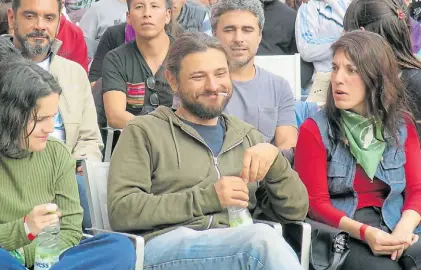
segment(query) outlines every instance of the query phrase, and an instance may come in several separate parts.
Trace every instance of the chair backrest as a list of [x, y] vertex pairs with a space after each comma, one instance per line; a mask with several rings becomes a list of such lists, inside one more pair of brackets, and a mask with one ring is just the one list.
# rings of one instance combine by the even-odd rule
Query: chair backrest
[[109, 164], [108, 162], [97, 162], [86, 160], [84, 160], [83, 165], [85, 182], [89, 208], [91, 217], [92, 225], [93, 229], [111, 230], [108, 217], [107, 204], [107, 187]]
[[294, 55], [278, 55], [262, 56], [260, 55], [255, 57], [255, 64], [260, 67], [264, 69], [277, 75], [282, 77], [288, 81], [294, 94], [295, 100], [300, 101], [301, 99], [301, 62], [299, 53]]

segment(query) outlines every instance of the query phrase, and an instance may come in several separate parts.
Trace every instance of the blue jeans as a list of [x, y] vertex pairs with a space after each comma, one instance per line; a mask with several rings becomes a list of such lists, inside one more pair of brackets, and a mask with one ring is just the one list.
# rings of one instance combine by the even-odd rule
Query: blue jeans
[[86, 194], [86, 185], [85, 187], [84, 177], [78, 174], [76, 174], [77, 183], [78, 187], [80, 202], [81, 206], [83, 209], [83, 216], [82, 227], [85, 231], [86, 228], [92, 228], [91, 219], [89, 208], [88, 201]]
[[231, 228], [204, 230], [206, 231], [196, 231], [185, 227], [181, 227], [175, 230], [156, 237], [150, 240], [145, 247], [144, 269], [172, 269], [176, 270], [181, 269], [186, 270], [200, 269], [204, 270], [223, 269], [233, 270], [246, 269], [255, 270], [260, 269], [273, 270], [288, 270], [303, 269], [294, 251], [286, 242], [283, 237], [276, 232], [272, 227], [264, 224], [255, 224], [248, 226]]
[[[113, 234], [101, 234], [83, 241], [78, 245], [67, 250], [60, 257], [60, 261], [51, 268], [51, 270], [87, 270], [85, 269], [94, 270], [110, 269], [127, 270], [133, 270], [135, 266], [136, 256], [134, 247], [131, 241], [125, 236]], [[17, 270], [25, 270], [26, 268], [21, 264], [5, 250], [0, 248], [0, 269]]]

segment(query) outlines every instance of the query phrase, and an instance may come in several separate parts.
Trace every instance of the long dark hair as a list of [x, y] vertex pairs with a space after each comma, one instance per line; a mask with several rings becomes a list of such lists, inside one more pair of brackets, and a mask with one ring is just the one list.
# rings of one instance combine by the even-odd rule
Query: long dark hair
[[412, 54], [411, 38], [409, 20], [409, 12], [407, 7], [401, 0], [355, 0], [349, 5], [344, 18], [344, 30], [349, 31], [356, 30], [363, 26], [365, 30], [380, 34], [384, 38], [385, 38], [392, 48], [397, 60], [400, 69], [408, 68], [421, 69], [421, 62]]
[[[387, 138], [385, 131], [397, 141], [397, 130], [404, 113], [410, 115], [407, 109], [404, 83], [399, 78], [399, 71], [396, 59], [390, 46], [381, 36], [373, 32], [356, 30], [345, 34], [330, 47], [334, 55], [339, 51], [344, 51], [347, 58], [353, 62], [357, 68], [358, 73], [361, 77], [365, 85], [366, 94], [365, 107], [368, 116], [381, 121], [383, 138]], [[333, 144], [336, 144], [343, 138], [340, 111], [335, 105], [332, 90], [332, 83], [330, 83], [328, 93], [325, 109], [330, 126], [333, 132]]]
[[8, 38], [4, 37], [0, 39], [0, 156], [5, 156], [11, 158], [23, 158], [29, 155], [28, 148], [29, 143], [28, 138], [32, 131], [28, 132], [27, 127], [30, 121], [37, 118], [37, 102], [40, 98], [45, 97], [53, 93], [61, 94], [62, 89], [52, 75], [31, 61], [24, 59]]

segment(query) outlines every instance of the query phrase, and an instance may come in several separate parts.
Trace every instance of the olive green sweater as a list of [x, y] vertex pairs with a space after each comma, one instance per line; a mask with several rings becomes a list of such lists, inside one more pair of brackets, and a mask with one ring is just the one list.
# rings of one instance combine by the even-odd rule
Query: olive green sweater
[[[263, 135], [250, 125], [231, 116], [223, 115], [226, 131], [222, 148], [218, 157], [214, 159], [212, 152], [194, 128], [183, 122], [170, 109], [161, 106], [151, 114], [137, 117], [129, 123], [122, 133], [112, 157], [110, 168], [108, 186], [108, 212], [111, 226], [114, 230], [131, 232], [143, 235], [146, 241], [155, 236], [183, 226], [198, 230], [226, 227], [229, 223], [226, 208], [222, 210], [214, 185], [220, 176], [239, 176], [243, 166], [243, 157], [246, 149], [264, 141]], [[308, 198], [307, 191], [296, 172], [292, 170], [287, 160], [279, 153], [263, 182], [249, 184], [249, 208], [255, 218], [259, 218], [263, 214], [274, 221], [300, 221], [305, 218], [308, 208]]]
[[37, 205], [49, 203], [56, 203], [62, 215], [60, 235], [63, 240], [63, 248], [68, 248], [78, 244], [82, 235], [81, 227], [82, 217], [82, 209], [80, 205], [77, 184], [75, 177], [75, 162], [66, 148], [63, 144], [53, 139], [49, 139], [46, 148], [42, 151], [32, 153], [29, 157], [21, 159], [11, 159], [0, 155], [0, 204], [1, 208], [0, 215], [0, 247], [9, 251], [18, 249], [23, 247], [25, 256], [25, 265], [30, 268], [34, 263], [36, 241], [30, 242], [27, 237], [25, 232], [23, 218]]

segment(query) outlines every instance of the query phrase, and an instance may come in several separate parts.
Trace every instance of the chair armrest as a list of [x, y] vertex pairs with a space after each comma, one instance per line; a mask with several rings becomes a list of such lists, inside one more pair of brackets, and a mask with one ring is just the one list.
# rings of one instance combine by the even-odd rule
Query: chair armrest
[[144, 255], [144, 247], [145, 243], [143, 237], [136, 235], [125, 233], [110, 231], [101, 229], [93, 228], [89, 228], [91, 229], [86, 229], [93, 232], [110, 233], [123, 235], [129, 238], [132, 242], [135, 248], [136, 255], [136, 259], [135, 270], [141, 270], [143, 269]]
[[282, 224], [276, 222], [264, 220], [259, 220], [255, 219], [254, 221], [253, 219], [254, 223], [257, 223], [266, 224], [274, 228], [276, 232], [277, 231], [280, 235], [283, 235], [283, 229]]
[[284, 228], [284, 233], [283, 235], [286, 240], [296, 252], [299, 255], [301, 264], [304, 269], [309, 270], [310, 247], [311, 243], [311, 225], [307, 223], [303, 222], [291, 222], [283, 224]]

